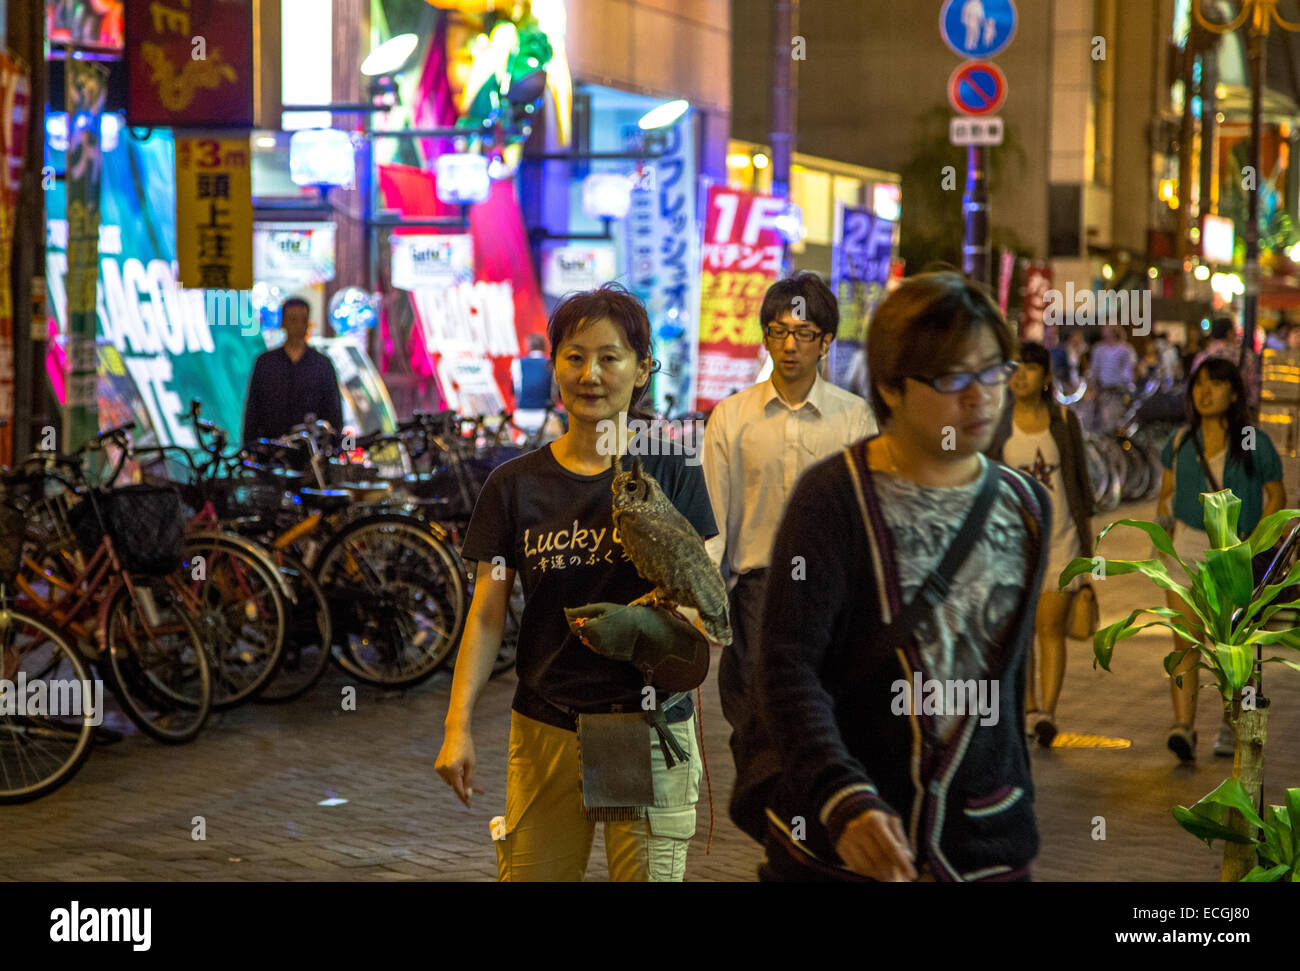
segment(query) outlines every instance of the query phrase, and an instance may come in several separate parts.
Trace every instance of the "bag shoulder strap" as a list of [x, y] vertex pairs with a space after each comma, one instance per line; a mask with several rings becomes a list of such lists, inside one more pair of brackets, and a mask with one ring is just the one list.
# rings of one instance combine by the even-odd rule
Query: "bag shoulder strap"
[[1192, 438], [1198, 461], [1207, 484], [1212, 492], [1216, 492], [1220, 490], [1220, 486], [1210, 470], [1202, 445], [1199, 439], [1193, 433]]
[[[992, 461], [986, 459], [981, 487], [961, 526], [937, 566], [931, 570], [917, 592], [896, 618], [882, 629], [881, 634], [891, 652], [903, 644], [923, 615], [945, 599], [957, 572], [968, 558], [977, 537], [982, 530], [997, 493], [1001, 476]], [[849, 449], [845, 449], [845, 456], [864, 521], [864, 528], [869, 532], [871, 527], [860, 473]], [[866, 451], [864, 447], [862, 456], [865, 465]]]

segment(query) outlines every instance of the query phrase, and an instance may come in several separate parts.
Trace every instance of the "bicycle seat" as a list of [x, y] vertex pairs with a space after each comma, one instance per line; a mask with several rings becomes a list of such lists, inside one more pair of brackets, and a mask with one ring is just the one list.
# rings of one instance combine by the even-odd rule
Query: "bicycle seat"
[[353, 501], [353, 496], [348, 491], [337, 489], [325, 489], [303, 488], [296, 491], [303, 504], [311, 508], [327, 513], [340, 510], [350, 505]]

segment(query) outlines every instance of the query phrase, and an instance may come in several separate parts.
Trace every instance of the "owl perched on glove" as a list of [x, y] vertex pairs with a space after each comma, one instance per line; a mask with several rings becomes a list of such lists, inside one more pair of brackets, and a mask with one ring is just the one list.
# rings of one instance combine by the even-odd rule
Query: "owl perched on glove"
[[703, 540], [683, 514], [675, 508], [655, 479], [644, 471], [640, 459], [634, 459], [631, 469], [625, 472], [616, 459], [613, 485], [613, 519], [623, 545], [641, 577], [657, 585], [655, 589], [636, 603], [649, 600], [666, 604], [687, 606], [698, 610], [701, 625], [710, 638], [725, 645], [731, 642], [725, 583], [707, 553]]

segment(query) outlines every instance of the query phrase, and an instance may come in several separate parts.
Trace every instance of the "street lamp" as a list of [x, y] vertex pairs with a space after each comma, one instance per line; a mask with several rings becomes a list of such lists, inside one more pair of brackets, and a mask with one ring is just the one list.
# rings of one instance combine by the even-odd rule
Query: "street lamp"
[[1206, 19], [1202, 9], [1202, 0], [1193, 0], [1192, 10], [1197, 23], [1201, 28], [1216, 34], [1226, 34], [1238, 30], [1249, 18], [1248, 51], [1251, 77], [1250, 166], [1252, 177], [1248, 199], [1248, 216], [1245, 241], [1246, 245], [1242, 357], [1254, 350], [1260, 283], [1258, 242], [1259, 192], [1261, 157], [1262, 99], [1266, 42], [1273, 21], [1282, 29], [1292, 32], [1300, 32], [1300, 24], [1293, 24], [1283, 19], [1277, 9], [1279, 0], [1243, 0], [1241, 10], [1229, 24], [1215, 24]]

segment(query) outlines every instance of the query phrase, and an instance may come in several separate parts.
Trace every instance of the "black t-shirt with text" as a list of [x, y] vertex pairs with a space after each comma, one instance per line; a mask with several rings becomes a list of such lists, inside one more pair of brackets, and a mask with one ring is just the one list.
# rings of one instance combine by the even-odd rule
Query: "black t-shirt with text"
[[[651, 591], [653, 584], [641, 578], [618, 540], [612, 517], [612, 468], [596, 476], [580, 475], [562, 467], [547, 446], [503, 464], [492, 472], [479, 495], [465, 538], [463, 556], [489, 571], [495, 562], [519, 572], [525, 598], [517, 655], [518, 687], [512, 707], [523, 715], [559, 727], [574, 729], [574, 720], [555, 706], [576, 711], [606, 711], [616, 703], [628, 711], [640, 710], [644, 681], [639, 671], [627, 662], [611, 660], [594, 653], [570, 632], [562, 609], [597, 602], [627, 603]], [[702, 471], [680, 455], [640, 455], [644, 470], [655, 478], [668, 498], [705, 540], [717, 533]]]

